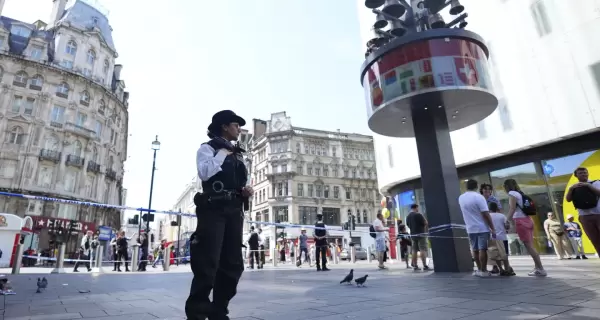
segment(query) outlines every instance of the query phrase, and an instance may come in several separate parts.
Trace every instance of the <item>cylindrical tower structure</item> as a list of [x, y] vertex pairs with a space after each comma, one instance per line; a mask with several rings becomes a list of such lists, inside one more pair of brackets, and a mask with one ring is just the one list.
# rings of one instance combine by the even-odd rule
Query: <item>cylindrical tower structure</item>
[[[430, 229], [433, 233], [431, 239], [435, 272], [463, 272], [472, 271], [473, 267], [466, 231], [463, 227], [464, 221], [457, 201], [460, 191], [449, 131], [458, 130], [483, 120], [495, 110], [498, 102], [492, 91], [487, 68], [488, 51], [480, 35], [464, 30], [466, 14], [462, 14], [450, 23], [444, 22], [438, 12], [450, 4], [452, 15], [459, 15], [464, 9], [458, 1], [412, 1], [410, 5], [405, 1], [388, 1], [366, 0], [365, 5], [377, 15], [373, 28], [374, 35], [367, 45], [366, 60], [361, 69], [361, 80], [365, 93], [369, 125], [372, 131], [385, 136], [404, 138], [415, 137], [418, 153]], [[405, 13], [397, 6], [403, 6]]]

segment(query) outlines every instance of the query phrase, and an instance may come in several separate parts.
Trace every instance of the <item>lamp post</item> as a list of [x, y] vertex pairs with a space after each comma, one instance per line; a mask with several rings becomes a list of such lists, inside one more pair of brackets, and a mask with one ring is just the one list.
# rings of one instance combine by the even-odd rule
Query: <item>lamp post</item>
[[[147, 232], [147, 236], [149, 236], [150, 225], [151, 209], [153, 192], [154, 176], [156, 168], [155, 166], [156, 162], [156, 155], [158, 150], [160, 150], [160, 143], [158, 140], [158, 136], [156, 136], [155, 140], [152, 142], [151, 147], [153, 151], [153, 159], [151, 179], [150, 190], [148, 209], [146, 216], [147, 218], [147, 228], [146, 226]], [[143, 221], [143, 219], [140, 219], [139, 226], [139, 234], [141, 233], [141, 229]]]
[[[369, 128], [376, 133], [391, 137], [414, 138], [416, 142], [429, 225], [440, 228], [431, 240], [435, 272], [471, 272], [473, 267], [465, 230], [448, 226], [465, 225], [457, 200], [460, 194], [459, 183], [449, 132], [461, 129], [481, 121], [494, 112], [498, 102], [491, 87], [487, 63], [489, 52], [484, 41], [479, 35], [463, 29], [468, 25], [464, 6], [457, 0], [365, 0], [365, 6], [375, 15], [372, 27], [373, 34], [368, 43], [360, 79], [365, 91]], [[439, 12], [447, 7], [454, 19], [446, 23]]]

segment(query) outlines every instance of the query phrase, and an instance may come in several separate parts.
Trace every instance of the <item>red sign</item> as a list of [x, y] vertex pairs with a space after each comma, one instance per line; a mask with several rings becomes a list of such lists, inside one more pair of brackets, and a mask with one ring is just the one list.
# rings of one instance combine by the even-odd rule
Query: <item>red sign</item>
[[454, 58], [456, 69], [457, 74], [459, 78], [465, 85], [469, 85], [473, 86], [478, 83], [478, 76], [476, 67], [476, 63], [474, 59], [465, 57], [458, 58]]
[[[60, 227], [64, 230], [68, 230], [72, 227], [71, 224], [71, 220], [66, 219], [49, 217], [39, 216], [31, 216], [33, 223], [33, 229], [47, 229], [54, 230]], [[73, 227], [75, 231], [74, 233], [85, 233], [89, 231], [95, 232], [96, 228], [94, 223], [92, 223], [77, 221]]]

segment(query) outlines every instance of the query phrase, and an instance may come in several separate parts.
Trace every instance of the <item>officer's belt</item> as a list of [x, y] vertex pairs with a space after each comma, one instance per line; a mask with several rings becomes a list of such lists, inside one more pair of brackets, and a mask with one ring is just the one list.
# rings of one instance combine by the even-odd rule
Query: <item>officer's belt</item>
[[216, 193], [197, 193], [194, 198], [194, 205], [198, 206], [217, 205], [244, 199], [239, 191], [235, 191], [223, 190], [222, 192]]

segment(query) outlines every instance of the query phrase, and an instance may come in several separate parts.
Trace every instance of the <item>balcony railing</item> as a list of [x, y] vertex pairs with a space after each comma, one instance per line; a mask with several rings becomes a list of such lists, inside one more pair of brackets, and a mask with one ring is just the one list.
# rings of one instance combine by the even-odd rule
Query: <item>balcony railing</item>
[[42, 160], [46, 160], [51, 161], [56, 163], [60, 162], [61, 154], [60, 152], [53, 150], [46, 149], [42, 149], [40, 152], [40, 159]]
[[72, 132], [76, 134], [84, 136], [88, 138], [94, 139], [97, 137], [95, 131], [76, 124], [75, 123], [67, 122], [65, 125], [65, 130], [71, 131]]
[[50, 124], [50, 126], [57, 128], [63, 128], [63, 123], [56, 121], [51, 121]]
[[92, 172], [99, 173], [100, 171], [100, 165], [97, 163], [93, 161], [89, 161], [87, 166], [87, 170], [88, 172]]
[[66, 164], [68, 165], [75, 166], [79, 166], [79, 167], [83, 166], [84, 162], [84, 160], [82, 157], [74, 155], [68, 155], [66, 160]]
[[105, 174], [107, 178], [114, 180], [116, 180], [116, 173], [115, 171], [111, 169], [107, 169]]

